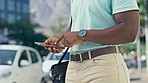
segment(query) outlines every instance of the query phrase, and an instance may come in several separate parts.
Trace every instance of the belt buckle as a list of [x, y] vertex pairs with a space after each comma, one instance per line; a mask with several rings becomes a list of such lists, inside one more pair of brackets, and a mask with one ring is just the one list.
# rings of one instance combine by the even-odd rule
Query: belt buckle
[[[80, 53], [76, 53], [79, 55], [80, 59], [81, 60], [76, 62], [80, 62], [79, 63], [83, 61], [82, 56], [82, 54]], [[75, 59], [75, 61], [76, 61], [76, 60]]]

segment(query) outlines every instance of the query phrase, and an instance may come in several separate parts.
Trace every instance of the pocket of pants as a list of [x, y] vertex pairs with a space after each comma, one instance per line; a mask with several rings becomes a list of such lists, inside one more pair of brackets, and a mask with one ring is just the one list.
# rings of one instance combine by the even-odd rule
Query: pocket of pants
[[123, 69], [123, 74], [125, 74], [120, 76], [122, 77], [121, 79], [123, 79], [123, 77], [121, 76], [126, 76], [125, 77], [125, 82], [123, 83], [130, 83], [130, 79], [129, 75], [128, 70], [125, 64], [121, 64], [121, 65]]
[[94, 59], [92, 60], [94, 65], [115, 65], [116, 64], [114, 60], [101, 59]]

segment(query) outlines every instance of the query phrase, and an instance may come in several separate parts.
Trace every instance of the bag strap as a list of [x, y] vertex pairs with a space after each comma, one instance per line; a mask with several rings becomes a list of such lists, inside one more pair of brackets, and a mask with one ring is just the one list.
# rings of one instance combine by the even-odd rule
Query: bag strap
[[[58, 62], [58, 64], [60, 64], [64, 58], [69, 48], [68, 47]], [[69, 29], [70, 29], [71, 29], [72, 23], [72, 15], [70, 18], [70, 22]], [[70, 31], [70, 30], [69, 30], [69, 31]]]
[[60, 59], [58, 63], [59, 65], [61, 63], [65, 56], [69, 48], [68, 47]]

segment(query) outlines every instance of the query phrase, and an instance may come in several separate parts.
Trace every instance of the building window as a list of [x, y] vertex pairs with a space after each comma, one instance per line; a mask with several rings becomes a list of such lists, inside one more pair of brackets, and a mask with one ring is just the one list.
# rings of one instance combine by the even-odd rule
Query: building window
[[22, 4], [23, 13], [29, 13], [29, 4], [25, 3]]
[[0, 18], [4, 20], [5, 18], [5, 16], [4, 12], [1, 12], [0, 14]]
[[23, 61], [24, 61], [28, 64], [25, 66], [29, 66], [30, 63], [29, 58], [26, 51], [23, 51], [19, 60], [19, 67], [24, 67], [22, 64], [21, 66], [22, 62]]
[[8, 16], [8, 21], [7, 19], [8, 23], [14, 23], [15, 21], [15, 15], [11, 13], [9, 13]]
[[20, 20], [21, 19], [21, 15], [17, 15], [17, 20]]
[[5, 6], [5, 0], [0, 0], [0, 10], [4, 10]]
[[32, 51], [30, 51], [31, 59], [32, 59], [32, 63], [37, 63], [39, 61], [38, 57], [36, 53]]
[[0, 14], [0, 23], [5, 23], [6, 18], [4, 13], [2, 11]]
[[11, 11], [15, 11], [15, 1], [13, 0], [8, 0], [8, 10]]
[[20, 13], [21, 11], [21, 3], [19, 2], [17, 2], [16, 7], [17, 5], [16, 9], [17, 7], [17, 12]]

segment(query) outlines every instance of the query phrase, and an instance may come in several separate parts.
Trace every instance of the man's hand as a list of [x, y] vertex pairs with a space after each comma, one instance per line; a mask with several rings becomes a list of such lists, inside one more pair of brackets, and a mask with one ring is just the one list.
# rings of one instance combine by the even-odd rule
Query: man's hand
[[[59, 42], [57, 43], [58, 38], [51, 38], [47, 39], [44, 43], [48, 45], [51, 45], [56, 44], [60, 46], [63, 46], [61, 42]], [[44, 47], [49, 51], [54, 53], [58, 53], [62, 52], [63, 48], [59, 48], [51, 47]]]
[[79, 44], [83, 42], [78, 36], [77, 33], [79, 32], [67, 32], [65, 33], [59, 37], [58, 41], [57, 42], [57, 43], [61, 42], [63, 46], [64, 45], [66, 47], [73, 47], [71, 46]]

